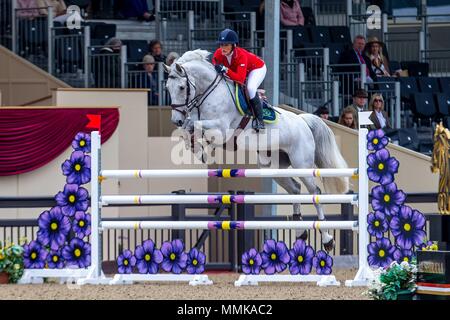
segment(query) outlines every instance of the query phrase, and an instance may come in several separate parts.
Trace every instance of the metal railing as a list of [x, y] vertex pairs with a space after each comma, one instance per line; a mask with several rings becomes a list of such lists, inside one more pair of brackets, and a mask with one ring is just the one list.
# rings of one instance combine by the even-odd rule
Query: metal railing
[[421, 53], [421, 61], [429, 64], [429, 76], [438, 77], [450, 77], [450, 49], [442, 49], [440, 50], [421, 50], [420, 55]]
[[162, 42], [167, 52], [173, 51], [179, 53], [180, 55], [186, 51], [188, 51], [191, 46], [189, 42], [190, 38], [190, 32], [194, 27], [194, 11], [173, 11], [169, 12], [165, 11], [158, 12], [159, 21], [157, 25], [157, 36]]
[[164, 105], [167, 100], [165, 96], [165, 75], [163, 65], [164, 64], [160, 62], [155, 66], [154, 70], [150, 73], [145, 70], [143, 63], [125, 63], [125, 88], [140, 88], [151, 89], [148, 93], [148, 106], [160, 105]]
[[329, 64], [327, 70], [328, 77], [327, 80], [332, 82], [337, 81], [339, 86], [338, 91], [339, 102], [338, 104], [340, 109], [352, 103], [352, 95], [356, 89], [363, 88], [366, 82], [367, 77], [366, 72], [366, 65], [352, 64]]
[[384, 34], [385, 42], [387, 46], [390, 60], [401, 61], [416, 61], [420, 59], [420, 51], [425, 50], [425, 33], [419, 30], [415, 31], [395, 32], [388, 32]]

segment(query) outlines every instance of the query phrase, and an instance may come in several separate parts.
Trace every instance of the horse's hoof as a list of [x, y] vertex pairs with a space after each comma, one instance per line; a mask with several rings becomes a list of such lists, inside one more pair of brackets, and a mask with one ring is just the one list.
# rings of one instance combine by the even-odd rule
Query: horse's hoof
[[300, 240], [298, 239], [305, 241], [307, 240], [308, 236], [308, 234], [306, 230], [300, 235], [300, 236], [296, 238], [296, 240]]
[[334, 248], [334, 243], [335, 245], [334, 239], [331, 239], [329, 242], [325, 243], [323, 243], [324, 248], [327, 252], [331, 252]]

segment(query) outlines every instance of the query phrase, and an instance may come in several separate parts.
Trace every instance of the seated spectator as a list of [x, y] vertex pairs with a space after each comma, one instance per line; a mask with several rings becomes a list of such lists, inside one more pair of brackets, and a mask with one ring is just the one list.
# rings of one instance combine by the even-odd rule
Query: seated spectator
[[173, 65], [172, 64], [173, 62], [180, 57], [178, 53], [174, 52], [170, 52], [167, 57], [165, 62], [167, 66]]
[[323, 119], [329, 120], [329, 111], [327, 107], [323, 106], [321, 107], [320, 107], [313, 113], [316, 115]]
[[[372, 83], [376, 79], [376, 75], [372, 68], [370, 68], [371, 62], [368, 56], [363, 53], [366, 45], [365, 36], [359, 35], [355, 37], [353, 43], [352, 48], [342, 53], [339, 60], [339, 64], [366, 64], [366, 73], [367, 77], [366, 79], [366, 83]], [[351, 67], [349, 68], [343, 68], [339, 70], [345, 72], [353, 72], [358, 71]]]
[[382, 95], [380, 94], [373, 94], [370, 101], [369, 106], [369, 111], [373, 111], [369, 118], [374, 124], [371, 129], [383, 129], [387, 128], [390, 129], [391, 127], [388, 115], [387, 114], [384, 110], [384, 100]]
[[280, 18], [282, 26], [304, 26], [304, 17], [298, 0], [282, 0], [280, 10]]
[[162, 52], [162, 45], [160, 41], [158, 40], [151, 40], [149, 44], [149, 53], [154, 57], [156, 62], [161, 62], [165, 63], [167, 58]]
[[366, 54], [369, 58], [371, 62], [370, 66], [377, 77], [389, 77], [390, 75], [389, 63], [385, 56], [383, 55], [382, 50], [383, 44], [380, 40], [379, 42], [377, 37], [373, 37], [368, 40], [367, 46], [367, 50]]
[[103, 48], [100, 49], [100, 52], [103, 53], [120, 53], [122, 45], [122, 41], [120, 39], [116, 38], [110, 38], [105, 44]]
[[[37, 1], [35, 0], [17, 0], [17, 11], [17, 16], [21, 18], [29, 18], [31, 19], [40, 16], [40, 15], [39, 11], [35, 8], [38, 8]], [[22, 9], [24, 10], [19, 10]]]
[[146, 0], [128, 0], [124, 1], [121, 1], [120, 6], [119, 12], [122, 17], [126, 19], [136, 19], [148, 22], [155, 20], [155, 16], [150, 11]]
[[151, 90], [148, 93], [148, 105], [158, 105], [158, 82], [157, 75], [154, 71], [156, 62], [153, 56], [148, 54], [143, 57], [143, 68], [146, 72], [140, 72], [138, 76], [133, 78], [132, 85], [133, 88], [146, 88]]
[[52, 7], [54, 16], [55, 17], [61, 16], [67, 14], [67, 7], [64, 1], [65, 0], [36, 0], [36, 3], [39, 9], [40, 8], [40, 14], [47, 16], [48, 12], [47, 7]]
[[349, 106], [344, 109], [339, 119], [338, 123], [349, 128], [353, 129], [357, 129], [357, 124], [355, 120], [355, 115], [354, 110], [353, 108]]
[[352, 97], [353, 97], [353, 103], [350, 105], [346, 107], [346, 109], [348, 108], [352, 110], [353, 110], [355, 123], [356, 127], [358, 127], [358, 112], [364, 111], [364, 108], [367, 102], [368, 95], [366, 91], [363, 89], [356, 89], [354, 93]]

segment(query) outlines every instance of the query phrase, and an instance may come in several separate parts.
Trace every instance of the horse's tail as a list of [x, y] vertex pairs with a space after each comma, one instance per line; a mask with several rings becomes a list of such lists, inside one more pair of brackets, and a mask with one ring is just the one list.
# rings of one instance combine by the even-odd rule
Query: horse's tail
[[[314, 137], [315, 147], [315, 163], [318, 168], [347, 168], [348, 166], [345, 160], [342, 156], [336, 142], [334, 134], [332, 131], [321, 118], [311, 114], [302, 114], [301, 116], [306, 122], [311, 130]], [[346, 193], [349, 189], [349, 177], [331, 177], [329, 178], [323, 178], [323, 183], [327, 193]]]

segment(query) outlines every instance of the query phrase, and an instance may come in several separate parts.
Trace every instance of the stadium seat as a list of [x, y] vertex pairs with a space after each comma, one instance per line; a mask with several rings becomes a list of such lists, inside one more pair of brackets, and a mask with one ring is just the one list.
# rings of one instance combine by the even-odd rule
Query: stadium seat
[[450, 93], [450, 77], [442, 77], [438, 79], [440, 80], [439, 81], [441, 92], [446, 93]]
[[402, 69], [401, 68], [400, 62], [399, 62], [395, 60], [391, 60], [393, 61], [389, 61], [389, 68], [392, 75], [395, 71]]
[[426, 93], [424, 92], [431, 93], [438, 93], [441, 91], [440, 90], [437, 78], [429, 77], [420, 77], [419, 76], [418, 81], [420, 92]]
[[450, 93], [438, 93], [436, 94], [435, 95], [436, 99], [436, 103], [438, 114], [439, 116], [446, 117], [450, 116]]
[[418, 88], [416, 78], [412, 77], [400, 77], [399, 79], [401, 87], [401, 96], [402, 100], [404, 100], [409, 101], [410, 99], [411, 94], [418, 93]]
[[310, 7], [301, 7], [302, 12], [304, 16], [304, 25], [313, 26], [317, 25], [316, 24], [314, 13], [312, 8]]
[[350, 31], [348, 27], [346, 26], [330, 26], [329, 28], [329, 32], [331, 37], [331, 41], [334, 43], [342, 43], [347, 44], [352, 42], [351, 40]]
[[398, 137], [400, 146], [416, 151], [420, 150], [419, 149], [419, 138], [417, 132], [415, 128], [403, 128], [398, 130]]
[[346, 44], [342, 43], [331, 43], [326, 46], [329, 48], [330, 62], [329, 60], [330, 64], [338, 64], [341, 53], [345, 51]]
[[312, 43], [321, 43], [322, 45], [326, 45], [330, 43], [330, 37], [329, 28], [325, 26], [312, 26], [308, 28], [310, 33]]
[[105, 43], [108, 39], [116, 36], [116, 32], [117, 26], [114, 24], [108, 24], [104, 23], [106, 24], [99, 24], [95, 26], [95, 28], [91, 34], [91, 38], [96, 39], [102, 39]]
[[435, 116], [437, 112], [436, 107], [434, 102], [434, 98], [432, 93], [417, 93], [413, 94], [413, 112], [415, 117], [422, 119], [429, 119]]
[[391, 91], [395, 90], [395, 82], [396, 82], [395, 78], [389, 77], [377, 77], [376, 82], [376, 86], [377, 90], [382, 91], [380, 92], [387, 91]]
[[293, 30], [293, 47], [296, 48], [302, 48], [304, 43], [311, 43], [311, 39], [308, 31], [306, 27], [300, 26], [299, 26], [294, 29]]
[[127, 46], [127, 60], [130, 62], [141, 62], [145, 54], [148, 53], [148, 42], [145, 40], [125, 40], [123, 44]]
[[401, 63], [401, 68], [404, 70], [408, 70], [408, 74], [411, 78], [413, 76], [420, 77], [427, 77], [429, 73], [429, 64], [427, 63], [423, 63], [416, 61], [404, 61], [402, 62]]

